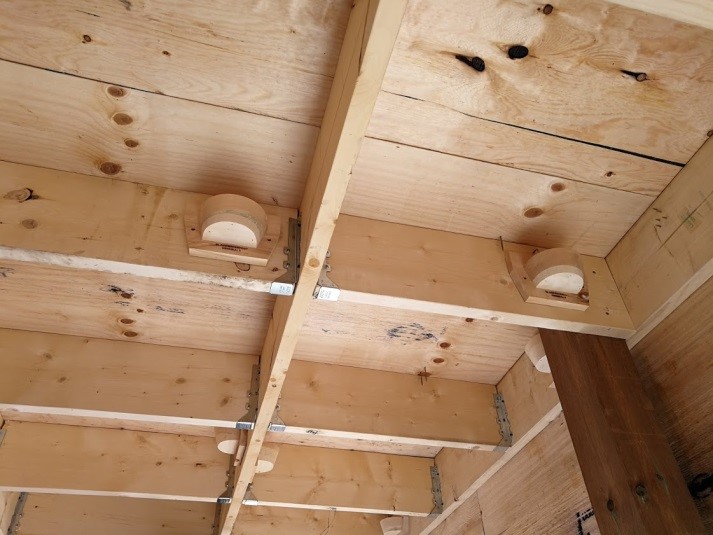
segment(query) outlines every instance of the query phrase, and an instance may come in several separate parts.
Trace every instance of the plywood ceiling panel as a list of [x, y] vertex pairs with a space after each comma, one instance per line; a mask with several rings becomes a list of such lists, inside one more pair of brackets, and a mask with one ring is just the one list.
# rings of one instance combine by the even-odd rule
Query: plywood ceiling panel
[[351, 5], [349, 1], [269, 0], [236, 3], [230, 0], [204, 2], [157, 0], [126, 0], [109, 2], [14, 0], [2, 4], [0, 20], [0, 58], [101, 81], [314, 125], [320, 124]]
[[257, 355], [261, 349], [274, 299], [270, 294], [199, 284], [152, 279], [130, 276], [36, 265], [3, 260], [0, 264], [0, 326], [8, 328], [151, 343], [192, 348], [209, 349]]
[[652, 197], [540, 174], [373, 139], [365, 139], [342, 211], [352, 215], [485, 237], [544, 247], [572, 246], [580, 253], [604, 257], [652, 201]]
[[300, 202], [318, 131], [315, 127], [119, 87], [6, 62], [0, 60], [0, 79], [3, 89], [0, 99], [0, 159], [50, 168], [211, 194], [232, 193], [246, 195], [262, 203], [293, 207]]
[[300, 334], [295, 355], [297, 359], [415, 374], [425, 371], [435, 377], [495, 384], [522, 354], [526, 343], [535, 330], [530, 328], [492, 322], [470, 321], [464, 318], [405, 311], [341, 302], [314, 301], [310, 306], [305, 326]]
[[[713, 35], [711, 31], [599, 1], [575, 0], [555, 5], [548, 15], [539, 1], [483, 0], [476, 4], [467, 0], [454, 0], [446, 9], [436, 0], [413, 0], [409, 6], [383, 87], [386, 91], [436, 103], [469, 115], [685, 164], [703, 142], [713, 123], [710, 95], [713, 91]], [[484, 59], [485, 70], [479, 72], [454, 57], [458, 54]], [[522, 59], [509, 59], [509, 49], [515, 45], [525, 45], [530, 53]]]

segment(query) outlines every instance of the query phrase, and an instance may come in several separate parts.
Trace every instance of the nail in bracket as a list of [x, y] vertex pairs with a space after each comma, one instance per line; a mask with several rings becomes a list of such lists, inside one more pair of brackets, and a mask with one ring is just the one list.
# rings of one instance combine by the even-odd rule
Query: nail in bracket
[[290, 218], [289, 223], [288, 245], [284, 248], [283, 253], [288, 256], [283, 265], [287, 271], [280, 277], [271, 283], [269, 294], [289, 296], [294, 294], [295, 288], [299, 277], [301, 256], [300, 256], [301, 222], [299, 219]]
[[327, 251], [325, 261], [323, 264], [313, 295], [313, 297], [319, 300], [337, 301], [341, 292], [339, 288], [331, 280], [327, 274], [332, 270], [328, 260], [331, 255], [330, 251]]

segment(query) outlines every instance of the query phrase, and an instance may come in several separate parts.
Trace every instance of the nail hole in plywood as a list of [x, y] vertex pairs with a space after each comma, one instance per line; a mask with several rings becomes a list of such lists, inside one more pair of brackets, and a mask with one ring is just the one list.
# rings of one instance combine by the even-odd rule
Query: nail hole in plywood
[[120, 295], [122, 298], [127, 299], [131, 299], [133, 296], [134, 295], [128, 292], [121, 292]]
[[133, 118], [129, 115], [125, 113], [119, 112], [112, 115], [112, 120], [118, 125], [124, 126], [133, 123]]
[[111, 96], [116, 98], [120, 98], [126, 95], [126, 90], [123, 88], [116, 86], [109, 86], [107, 89], [107, 93]]
[[447, 349], [451, 347], [451, 343], [447, 342], [442, 342], [438, 345], [443, 349]]
[[124, 142], [127, 147], [131, 148], [135, 148], [139, 146], [139, 142], [133, 139], [126, 139]]
[[542, 209], [538, 207], [532, 207], [527, 209], [526, 209], [523, 214], [526, 218], [535, 218], [540, 216], [544, 213]]
[[554, 192], [560, 192], [564, 190], [566, 186], [562, 183], [560, 182], [556, 182], [551, 185], [551, 190]]
[[437, 358], [432, 359], [432, 362], [436, 364], [441, 364], [445, 362], [445, 359], [440, 357], [435, 357]]
[[472, 323], [474, 320], [474, 318], [465, 318], [465, 322], [470, 323]]
[[121, 318], [120, 321], [123, 324], [129, 325], [134, 323], [135, 321], [135, 320], [128, 318]]
[[121, 165], [113, 162], [104, 162], [100, 164], [99, 168], [102, 173], [109, 175], [115, 175], [119, 173], [122, 169]]
[[84, 34], [82, 37], [82, 42], [84, 43], [88, 43], [92, 42], [92, 39], [90, 35]]
[[138, 336], [138, 333], [134, 331], [128, 330], [122, 333], [125, 337], [130, 338], [132, 338]]

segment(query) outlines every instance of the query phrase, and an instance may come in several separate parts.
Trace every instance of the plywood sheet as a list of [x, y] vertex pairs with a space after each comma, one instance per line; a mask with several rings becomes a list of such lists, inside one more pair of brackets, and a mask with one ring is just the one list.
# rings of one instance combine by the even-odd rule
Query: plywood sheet
[[543, 175], [536, 173], [373, 139], [366, 139], [354, 169], [352, 180], [341, 212], [352, 215], [490, 238], [502, 237], [506, 241], [544, 247], [571, 247], [584, 254], [602, 257], [608, 253], [652, 201], [651, 197]]
[[71, 268], [45, 266], [15, 261], [1, 261], [0, 266], [0, 327], [159, 344], [192, 348], [209, 349], [257, 355], [261, 349], [274, 299], [270, 294], [200, 284], [160, 280], [91, 271], [77, 271]]
[[0, 100], [0, 159], [55, 169], [211, 194], [237, 193], [266, 204], [295, 207], [300, 201], [316, 140], [317, 128], [262, 116], [163, 96], [0, 61], [0, 80], [3, 90]]
[[529, 328], [492, 322], [470, 321], [463, 318], [340, 302], [313, 301], [310, 306], [306, 322], [299, 338], [295, 354], [297, 359], [415, 374], [425, 371], [435, 377], [496, 384], [523, 352], [527, 341], [536, 330]]
[[[409, 6], [384, 85], [386, 91], [426, 100], [474, 116], [685, 164], [705, 139], [713, 121], [710, 95], [713, 88], [713, 32], [600, 1], [578, 0], [555, 4], [552, 13], [546, 15], [539, 0], [484, 0], [476, 5], [467, 0], [450, 1], [446, 10], [438, 0], [414, 0]], [[486, 70], [479, 72], [454, 58], [456, 54], [483, 58]], [[512, 60], [507, 53], [512, 45], [528, 46], [528, 57]], [[635, 73], [646, 73], [647, 80], [637, 81]]]
[[319, 125], [324, 109], [351, 5], [348, 1], [302, 0], [287, 2], [275, 0], [234, 3], [229, 0], [207, 2], [144, 0], [87, 3], [80, 0], [64, 0], [52, 2], [18, 0], [4, 3], [0, 12], [0, 57], [12, 61], [153, 92]]
[[479, 118], [444, 105], [382, 91], [371, 119], [368, 133], [370, 137], [507, 166], [544, 174], [647, 195], [657, 195], [679, 170], [679, 166], [560, 137], [542, 134], [525, 128]]

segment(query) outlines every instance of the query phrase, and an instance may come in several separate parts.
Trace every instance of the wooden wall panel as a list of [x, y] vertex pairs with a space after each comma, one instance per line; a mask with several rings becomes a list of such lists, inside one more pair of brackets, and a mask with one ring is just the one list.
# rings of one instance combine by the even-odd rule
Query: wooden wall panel
[[299, 336], [295, 359], [305, 360], [413, 374], [426, 371], [435, 377], [495, 384], [521, 355], [527, 342], [535, 331], [531, 328], [481, 321], [468, 321], [464, 318], [342, 302], [313, 301], [310, 305], [306, 322]]
[[650, 204], [651, 197], [538, 174], [531, 172], [367, 138], [364, 142], [342, 211], [352, 215], [490, 238], [502, 238], [508, 241], [542, 247], [573, 247], [580, 253], [604, 257]]
[[[584, 513], [591, 507], [564, 418], [560, 416], [535, 438], [475, 494], [479, 502], [486, 534], [515, 535], [525, 533], [545, 533], [553, 535], [568, 535], [579, 533], [577, 513]], [[585, 526], [584, 533], [599, 534], [594, 519], [590, 519]], [[443, 531], [443, 535], [457, 532]]]
[[[712, 278], [631, 350], [638, 369], [686, 481], [690, 481], [698, 474], [712, 471], [713, 447], [709, 438], [713, 423], [713, 409], [710, 392], [713, 381], [713, 360], [711, 353], [713, 346], [713, 280]], [[695, 500], [707, 529], [713, 532], [713, 494], [706, 498]]]
[[[3, 3], [0, 13], [0, 58], [88, 78], [202, 102], [318, 125], [323, 114], [351, 4], [347, 2], [300, 0], [287, 3], [277, 0], [242, 2], [238, 5], [228, 0], [207, 3], [190, 1], [136, 0], [110, 2], [86, 2], [79, 0], [64, 0], [53, 2], [16, 0]], [[237, 143], [248, 141], [243, 137], [233, 140]]]
[[161, 280], [60, 267], [35, 265], [30, 263], [3, 260], [0, 264], [0, 297], [4, 305], [0, 308], [0, 327], [130, 341], [259, 355], [275, 296], [269, 294], [209, 285]]
[[[450, 1], [447, 11], [435, 0], [416, 0], [410, 3], [384, 84], [384, 90], [425, 100], [474, 116], [681, 163], [685, 163], [705, 140], [713, 122], [713, 112], [709, 96], [713, 90], [713, 32], [600, 1], [579, 0], [553, 4], [554, 10], [547, 16], [540, 1], [484, 0], [475, 7], [469, 0]], [[482, 57], [486, 69], [480, 73], [454, 58], [456, 54]], [[512, 61], [507, 51], [513, 44], [529, 47], [529, 56]], [[648, 80], [640, 81], [623, 71], [646, 73]]]
[[299, 205], [316, 139], [317, 128], [262, 116], [168, 97], [60, 74], [0, 60], [0, 81], [3, 91], [0, 101], [0, 159], [38, 166], [211, 194], [232, 193], [246, 195], [259, 202], [294, 207]]
[[679, 170], [679, 166], [554, 136], [545, 135], [523, 128], [479, 118], [440, 104], [381, 91], [367, 132], [370, 137], [403, 144], [526, 170], [546, 175], [649, 195], [657, 195]]
[[97, 535], [157, 535], [210, 535], [216, 505], [208, 503], [126, 498], [118, 497], [58, 495], [46, 494], [30, 494], [25, 505], [23, 517], [16, 535], [74, 535], [78, 534]]

